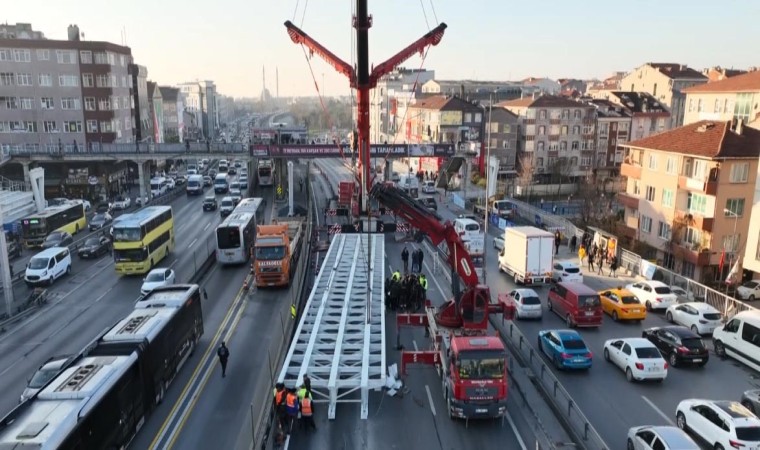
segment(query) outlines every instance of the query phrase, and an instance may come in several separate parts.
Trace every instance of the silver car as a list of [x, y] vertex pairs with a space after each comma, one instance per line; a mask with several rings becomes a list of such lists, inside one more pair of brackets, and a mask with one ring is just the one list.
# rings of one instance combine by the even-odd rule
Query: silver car
[[656, 449], [667, 450], [700, 450], [700, 448], [688, 434], [679, 428], [671, 426], [641, 426], [629, 429], [627, 441], [627, 450], [652, 450]]
[[51, 380], [63, 371], [67, 364], [71, 360], [71, 356], [57, 356], [49, 359], [38, 369], [29, 381], [27, 386], [20, 397], [20, 402], [23, 402], [34, 396], [43, 387]]

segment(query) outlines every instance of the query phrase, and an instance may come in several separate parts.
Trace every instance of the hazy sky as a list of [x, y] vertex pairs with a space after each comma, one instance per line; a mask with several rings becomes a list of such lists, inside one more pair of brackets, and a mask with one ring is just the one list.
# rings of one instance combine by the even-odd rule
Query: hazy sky
[[[423, 67], [436, 70], [436, 78], [497, 80], [520, 79], [529, 76], [601, 78], [616, 70], [628, 70], [646, 61], [679, 62], [697, 68], [715, 65], [741, 67], [759, 65], [754, 48], [756, 20], [760, 15], [760, 2], [692, 0], [578, 1], [429, 0], [370, 0], [369, 9], [375, 20], [370, 32], [370, 62], [381, 62], [428, 31], [438, 20], [450, 25], [440, 45], [431, 49]], [[316, 90], [301, 48], [291, 42], [282, 23], [287, 19], [293, 20], [306, 31], [346, 61], [353, 63], [351, 15], [355, 0], [140, 0], [113, 1], [77, 0], [3, 1], [2, 13], [7, 23], [28, 22], [52, 39], [65, 39], [67, 24], [78, 24], [86, 39], [122, 43], [122, 30], [126, 30], [126, 40], [137, 62], [147, 66], [151, 80], [167, 84], [199, 78], [215, 80], [221, 93], [236, 96], [259, 96], [262, 86], [262, 66], [266, 66], [268, 89], [275, 92], [275, 67], [279, 68], [279, 95], [316, 95]], [[310, 61], [319, 84], [325, 81], [327, 95], [349, 94], [347, 81], [316, 56]], [[421, 57], [415, 56], [404, 65], [420, 68]]]

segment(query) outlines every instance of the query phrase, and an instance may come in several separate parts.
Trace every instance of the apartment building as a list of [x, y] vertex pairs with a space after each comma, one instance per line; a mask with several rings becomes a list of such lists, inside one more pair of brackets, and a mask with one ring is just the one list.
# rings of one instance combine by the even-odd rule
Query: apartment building
[[[525, 88], [520, 83], [492, 81], [464, 80], [438, 80], [432, 79], [421, 85], [421, 92], [423, 95], [442, 95], [457, 96], [465, 100], [478, 102], [486, 106], [491, 102], [494, 104], [504, 101], [519, 98], [525, 93]], [[532, 88], [529, 92], [533, 92]]]
[[163, 101], [159, 87], [156, 82], [147, 81], [149, 104], [149, 112], [150, 120], [153, 125], [153, 142], [160, 143], [164, 143], [164, 122]]
[[534, 98], [526, 98], [502, 102], [497, 105], [515, 114], [518, 119], [519, 139], [518, 144], [520, 151], [516, 157], [520, 158], [524, 154], [532, 156], [533, 166], [538, 176], [546, 178], [552, 175], [559, 162], [567, 162], [563, 167], [562, 176], [572, 177], [586, 175], [593, 167], [596, 133], [596, 108], [591, 105], [555, 95], [545, 95]]
[[486, 150], [490, 150], [490, 156], [498, 159], [500, 167], [502, 171], [515, 171], [516, 167], [516, 160], [518, 149], [518, 128], [519, 123], [517, 115], [507, 109], [502, 107], [495, 106], [485, 110], [485, 114], [487, 122], [485, 130]]
[[164, 131], [164, 136], [165, 142], [183, 142], [183, 138], [182, 134], [183, 128], [183, 113], [184, 105], [178, 88], [166, 86], [160, 86], [159, 88], [162, 100], [162, 104]]
[[19, 36], [6, 30], [0, 38], [0, 149], [5, 152], [15, 151], [58, 151], [63, 149], [84, 151], [86, 147], [113, 142], [131, 142], [133, 138], [132, 108], [128, 68], [132, 61], [131, 50], [127, 47], [99, 41], [80, 41], [79, 27], [68, 26], [68, 40], [48, 40], [37, 32], [25, 32], [24, 39], [10, 36]]
[[399, 103], [403, 103], [404, 107], [412, 99], [422, 91], [422, 86], [434, 78], [435, 74], [434, 70], [420, 69], [410, 69], [402, 67], [382, 77], [378, 82], [375, 88], [370, 91], [370, 118], [371, 142], [380, 143], [393, 140], [392, 136], [397, 132], [398, 123], [403, 117], [404, 109], [399, 107]]
[[[625, 208], [624, 221], [628, 237], [647, 243], [661, 264], [689, 278], [706, 282], [724, 279], [732, 261], [744, 253], [750, 222], [748, 205], [753, 199], [760, 153], [760, 131], [744, 126], [739, 122], [732, 128], [732, 121], [701, 121], [625, 144], [627, 153], [620, 173], [628, 178], [626, 191], [618, 194], [618, 200]], [[720, 259], [725, 253], [724, 263], [721, 274]]]
[[707, 77], [698, 71], [682, 64], [672, 63], [653, 63], [649, 62], [638, 67], [621, 79], [621, 90], [627, 90], [631, 92], [646, 92], [665, 105], [671, 114], [669, 129], [679, 127], [684, 123], [685, 99], [684, 89], [707, 82]]
[[219, 122], [216, 87], [213, 81], [205, 80], [178, 84], [178, 87], [186, 100], [186, 110], [190, 113], [196, 115], [196, 120], [202, 132], [201, 140], [210, 139], [215, 139], [219, 126]]
[[612, 176], [617, 175], [621, 162], [622, 163], [625, 150], [622, 145], [629, 141], [632, 117], [632, 112], [626, 107], [608, 100], [596, 99], [588, 99], [583, 101], [595, 107], [597, 119], [595, 154], [593, 166], [599, 176]]
[[760, 71], [756, 70], [726, 78], [722, 80], [691, 87], [684, 90], [687, 105], [684, 122], [691, 123], [702, 120], [743, 120], [744, 124], [757, 128], [760, 111], [757, 106], [760, 101]]
[[148, 72], [145, 66], [135, 64], [131, 64], [129, 68], [129, 74], [132, 86], [131, 94], [132, 94], [134, 125], [134, 134], [135, 142], [147, 142], [153, 139], [154, 133], [154, 129], [149, 112], [150, 108], [147, 81]]
[[630, 140], [638, 140], [670, 129], [671, 120], [671, 114], [663, 103], [654, 98], [651, 94], [644, 92], [610, 91], [600, 90], [594, 92], [592, 96], [594, 98], [608, 100], [627, 109], [631, 117], [630, 136]]

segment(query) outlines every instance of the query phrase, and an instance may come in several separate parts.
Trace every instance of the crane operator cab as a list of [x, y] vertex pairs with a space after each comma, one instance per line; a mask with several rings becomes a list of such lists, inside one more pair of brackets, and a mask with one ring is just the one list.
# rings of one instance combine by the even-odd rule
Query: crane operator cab
[[488, 305], [490, 296], [488, 288], [483, 289], [473, 289], [463, 295], [460, 303], [461, 313], [465, 328], [481, 328], [480, 325], [487, 321], [488, 313]]

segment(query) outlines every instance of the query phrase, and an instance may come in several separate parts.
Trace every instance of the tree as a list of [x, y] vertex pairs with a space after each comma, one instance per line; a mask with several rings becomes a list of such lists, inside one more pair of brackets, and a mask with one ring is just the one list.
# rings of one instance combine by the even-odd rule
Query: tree
[[352, 109], [350, 104], [331, 99], [325, 99], [325, 105], [324, 110], [319, 102], [310, 104], [304, 103], [299, 103], [292, 105], [289, 112], [293, 115], [297, 124], [305, 126], [314, 130], [328, 130], [331, 125], [339, 129], [353, 129]]
[[551, 176], [552, 182], [556, 182], [558, 186], [557, 196], [561, 195], [561, 189], [565, 178], [569, 183], [573, 168], [570, 158], [566, 157], [560, 157], [555, 160], [553, 164], [549, 168], [549, 172]]
[[530, 202], [530, 196], [532, 192], [533, 179], [535, 164], [531, 153], [522, 153], [518, 158], [517, 162], [518, 164], [518, 174], [517, 181], [522, 190], [523, 195], [527, 195], [527, 201]]

